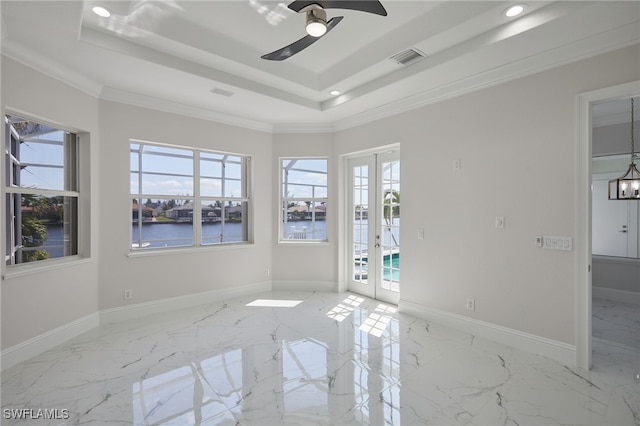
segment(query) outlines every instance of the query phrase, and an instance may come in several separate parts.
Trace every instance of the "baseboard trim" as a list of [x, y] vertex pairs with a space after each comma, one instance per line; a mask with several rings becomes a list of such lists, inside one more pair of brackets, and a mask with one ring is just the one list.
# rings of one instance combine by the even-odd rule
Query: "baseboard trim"
[[0, 352], [0, 370], [5, 370], [56, 346], [66, 341], [91, 330], [100, 325], [100, 316], [98, 312], [94, 313], [78, 319], [8, 348]]
[[263, 282], [199, 293], [120, 307], [102, 310], [76, 320], [15, 345], [0, 352], [0, 370], [4, 370], [27, 360], [66, 341], [95, 328], [102, 324], [111, 323], [135, 319], [146, 316], [199, 305], [207, 303], [231, 299], [270, 291], [272, 287], [270, 280]]
[[157, 314], [204, 304], [246, 296], [263, 292], [271, 291], [272, 287], [270, 280], [257, 283], [214, 290], [193, 294], [169, 298], [119, 307], [107, 309], [100, 311], [100, 323], [104, 324], [124, 321], [141, 318], [150, 315]]
[[592, 289], [592, 297], [617, 302], [624, 303], [628, 303], [636, 305], [640, 305], [640, 292], [636, 292], [606, 288], [593, 286]]
[[338, 284], [334, 281], [319, 281], [281, 280], [272, 282], [272, 289], [276, 291], [301, 291], [314, 292], [312, 291], [321, 292], [338, 292]]
[[576, 347], [572, 345], [520, 331], [491, 323], [435, 309], [411, 301], [399, 300], [399, 311], [413, 316], [457, 329], [487, 339], [553, 359], [564, 365], [574, 366], [576, 362]]

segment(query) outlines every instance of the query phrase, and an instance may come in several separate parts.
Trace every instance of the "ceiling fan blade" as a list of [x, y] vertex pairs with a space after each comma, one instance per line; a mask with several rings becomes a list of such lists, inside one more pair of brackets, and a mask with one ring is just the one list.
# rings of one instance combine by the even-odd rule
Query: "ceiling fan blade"
[[296, 0], [288, 5], [289, 9], [298, 12], [311, 5], [316, 4], [325, 9], [329, 9], [333, 8], [340, 9], [347, 9], [371, 13], [383, 16], [387, 16], [387, 12], [379, 0]]
[[308, 35], [287, 46], [273, 52], [261, 56], [262, 59], [278, 61], [284, 60], [296, 54], [305, 49], [328, 33], [330, 31], [344, 18], [339, 16], [331, 19], [327, 22], [327, 30], [323, 36], [315, 37]]

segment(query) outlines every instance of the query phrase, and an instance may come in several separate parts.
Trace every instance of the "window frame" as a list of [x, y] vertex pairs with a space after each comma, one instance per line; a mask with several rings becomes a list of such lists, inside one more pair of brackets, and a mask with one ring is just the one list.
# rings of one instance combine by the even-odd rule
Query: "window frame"
[[[4, 279], [40, 270], [54, 268], [83, 261], [88, 254], [88, 232], [84, 225], [88, 211], [83, 207], [86, 187], [82, 188], [81, 177], [84, 169], [83, 164], [89, 159], [81, 146], [85, 145], [81, 137], [82, 132], [19, 112], [5, 111], [4, 116], [5, 139], [4, 144], [4, 156], [5, 172], [2, 178], [3, 216], [4, 243], [2, 248]], [[17, 241], [22, 239], [22, 212], [17, 214], [16, 209], [22, 207], [22, 199], [23, 195], [29, 195], [47, 197], [62, 197], [63, 204], [72, 203], [74, 208], [64, 210], [63, 230], [62, 251], [61, 256], [17, 262], [22, 245]], [[40, 188], [29, 186], [20, 186], [19, 170], [29, 166], [51, 168], [59, 168], [63, 170], [62, 189]], [[22, 141], [36, 144], [59, 145], [63, 147], [62, 166], [43, 162], [31, 162], [21, 161], [19, 148], [13, 153], [12, 144], [16, 142], [20, 145]], [[11, 117], [48, 127], [48, 132], [31, 134], [26, 137], [20, 135], [10, 121]], [[37, 137], [47, 133], [57, 133], [62, 132], [62, 141], [46, 140], [38, 141]], [[67, 228], [64, 223], [71, 223]], [[14, 174], [17, 166], [18, 174]]]
[[[329, 242], [327, 223], [327, 206], [329, 202], [329, 177], [330, 169], [329, 158], [326, 156], [288, 156], [286, 157], [280, 157], [278, 161], [278, 171], [279, 175], [278, 182], [278, 211], [277, 215], [278, 225], [278, 236], [277, 240], [279, 244], [325, 244]], [[324, 172], [326, 179], [324, 187], [326, 192], [326, 197], [289, 197], [285, 196], [285, 162], [290, 161], [305, 161], [307, 160], [318, 160], [325, 161], [326, 167]], [[306, 238], [306, 231], [298, 230], [290, 233], [289, 237], [284, 237], [285, 230], [288, 225], [288, 209], [286, 206], [291, 202], [300, 203], [309, 201], [317, 205], [324, 203], [325, 209], [324, 219], [325, 225], [325, 239], [310, 239]], [[314, 209], [312, 213], [312, 223], [317, 221]], [[310, 184], [305, 183], [304, 185], [314, 186], [311, 182]], [[311, 171], [315, 173], [321, 173], [317, 171]]]
[[[252, 235], [252, 216], [251, 177], [251, 155], [235, 153], [182, 145], [164, 143], [135, 139], [129, 139], [129, 174], [130, 180], [134, 174], [138, 174], [137, 193], [133, 193], [129, 188], [129, 201], [134, 200], [138, 201], [138, 215], [136, 220], [132, 220], [132, 210], [127, 211], [130, 223], [129, 231], [129, 256], [137, 256], [197, 250], [215, 249], [221, 247], [235, 247], [253, 244]], [[148, 247], [140, 246], [145, 243], [140, 232], [138, 239], [134, 240], [134, 227], [137, 223], [139, 231], [143, 220], [143, 204], [146, 199], [159, 200], [180, 200], [185, 202], [189, 201], [193, 206], [191, 215], [192, 231], [190, 244], [160, 247]], [[151, 174], [174, 177], [192, 178], [192, 195], [179, 195], [167, 193], [162, 194], [143, 192], [142, 181], [142, 176], [145, 172], [140, 169], [142, 154], [138, 154], [138, 167], [133, 170], [132, 155], [143, 146], [186, 151], [190, 152], [190, 156], [184, 156], [168, 154], [155, 154], [170, 157], [174, 156], [184, 158], [189, 158], [191, 162], [191, 175], [187, 175], [170, 171], [165, 173], [153, 172]], [[223, 231], [228, 218], [224, 215], [227, 202], [233, 202], [242, 204], [241, 241], [203, 242], [202, 220], [203, 202], [213, 203], [218, 201], [222, 203], [220, 220]], [[201, 195], [202, 178], [207, 179], [221, 179], [223, 188], [226, 180], [240, 180], [241, 196], [229, 196], [223, 191], [221, 195]], [[201, 172], [202, 153], [222, 156], [223, 160], [207, 159], [203, 161], [219, 161], [223, 163], [220, 177], [203, 176]], [[240, 165], [240, 178], [226, 178], [225, 171], [226, 157], [237, 157], [238, 161], [228, 161]], [[133, 149], [134, 144], [138, 146], [137, 150]], [[138, 243], [138, 247], [133, 246]]]

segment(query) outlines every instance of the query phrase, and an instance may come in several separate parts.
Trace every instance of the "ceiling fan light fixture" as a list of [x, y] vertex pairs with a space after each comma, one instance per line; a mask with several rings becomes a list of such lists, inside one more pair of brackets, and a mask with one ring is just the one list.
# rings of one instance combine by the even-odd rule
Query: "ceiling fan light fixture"
[[306, 11], [306, 32], [311, 36], [315, 37], [319, 37], [325, 34], [327, 30], [326, 12], [323, 9], [317, 8]]

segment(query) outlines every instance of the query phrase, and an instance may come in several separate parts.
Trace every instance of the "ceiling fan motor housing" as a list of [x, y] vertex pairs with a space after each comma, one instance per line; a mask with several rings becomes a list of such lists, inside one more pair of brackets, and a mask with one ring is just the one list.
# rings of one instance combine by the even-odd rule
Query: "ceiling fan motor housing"
[[319, 37], [323, 35], [326, 31], [327, 27], [327, 15], [325, 10], [319, 7], [316, 7], [306, 11], [306, 30], [308, 34], [315, 37]]

